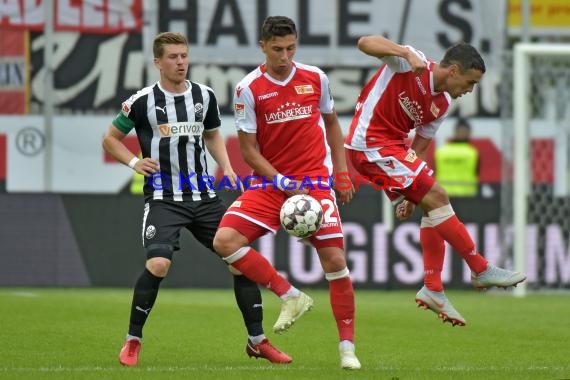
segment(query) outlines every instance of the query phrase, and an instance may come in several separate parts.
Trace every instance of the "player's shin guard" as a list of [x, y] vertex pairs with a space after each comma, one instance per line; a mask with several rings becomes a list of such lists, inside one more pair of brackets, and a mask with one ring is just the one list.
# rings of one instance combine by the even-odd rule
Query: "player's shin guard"
[[155, 302], [158, 292], [160, 284], [163, 278], [155, 276], [145, 268], [143, 272], [138, 279], [135, 286], [133, 296], [131, 308], [129, 330], [128, 334], [142, 339], [142, 330], [150, 312]]
[[258, 336], [263, 334], [264, 332], [262, 325], [263, 315], [262, 299], [259, 287], [255, 282], [242, 275], [234, 275], [234, 292], [237, 304], [242, 314], [249, 336]]
[[450, 204], [428, 212], [428, 216], [434, 227], [443, 238], [446, 241], [459, 253], [466, 262], [472, 271], [479, 273], [483, 272], [487, 267], [487, 261], [475, 250], [475, 245], [468, 232], [465, 226], [456, 216]]
[[340, 341], [348, 340], [354, 342], [354, 329], [355, 307], [354, 291], [348, 268], [346, 268], [338, 272], [328, 273], [325, 276], [329, 283], [329, 287], [330, 301], [334, 317], [336, 321], [340, 339]]
[[224, 260], [242, 273], [251, 280], [266, 287], [272, 291], [278, 296], [285, 294], [292, 286], [283, 276], [279, 275], [275, 269], [268, 260], [263, 257], [259, 252], [249, 247], [242, 247], [230, 256], [224, 258]]
[[428, 217], [423, 217], [421, 221], [420, 230], [420, 242], [423, 254], [424, 262], [424, 283], [429, 290], [437, 292], [443, 291], [443, 286], [441, 278], [441, 274], [443, 266], [445, 254], [445, 245], [444, 240], [431, 223]]

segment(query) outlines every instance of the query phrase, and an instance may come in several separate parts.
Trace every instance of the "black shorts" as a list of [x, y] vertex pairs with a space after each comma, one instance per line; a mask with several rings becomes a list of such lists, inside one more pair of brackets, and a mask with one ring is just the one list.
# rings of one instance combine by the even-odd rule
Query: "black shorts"
[[184, 227], [189, 230], [198, 241], [203, 245], [213, 251], [213, 240], [220, 221], [226, 210], [225, 206], [219, 197], [204, 201], [187, 202], [163, 200], [152, 200], [145, 204], [142, 235], [144, 248], [154, 244], [164, 244], [172, 246], [174, 250], [179, 250], [180, 229]]

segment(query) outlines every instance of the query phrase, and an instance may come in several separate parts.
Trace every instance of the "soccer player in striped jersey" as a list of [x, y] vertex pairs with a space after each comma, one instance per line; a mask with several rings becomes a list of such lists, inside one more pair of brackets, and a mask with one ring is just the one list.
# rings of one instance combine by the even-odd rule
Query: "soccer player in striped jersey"
[[[330, 300], [339, 336], [340, 366], [345, 369], [359, 369], [361, 365], [354, 352], [354, 324], [355, 308], [353, 287], [345, 257], [342, 228], [336, 200], [335, 190], [343, 204], [352, 200], [354, 189], [351, 182], [343, 188], [336, 187], [314, 186], [310, 191], [306, 188], [299, 188], [305, 179], [318, 181], [347, 171], [342, 135], [326, 75], [319, 68], [293, 61], [297, 45], [296, 26], [291, 19], [281, 16], [270, 16], [263, 22], [260, 45], [266, 61], [240, 81], [236, 88], [234, 99], [235, 118], [241, 150], [245, 160], [254, 170], [254, 175], [262, 180], [251, 185], [260, 185], [262, 189], [248, 189], [231, 205], [222, 220], [214, 241], [214, 248], [227, 262], [250, 278], [270, 289], [283, 300], [280, 316], [274, 326], [274, 332], [285, 332], [302, 314], [311, 309], [313, 300], [284, 279], [260, 253], [250, 247], [251, 243], [268, 232], [276, 233], [280, 226], [279, 212], [284, 201], [293, 194], [308, 193], [323, 205], [325, 220], [319, 231], [306, 240], [316, 249], [329, 284]], [[274, 181], [275, 185], [265, 186], [264, 181]]]
[[[219, 128], [221, 124], [216, 98], [211, 88], [186, 79], [189, 63], [187, 38], [178, 33], [166, 32], [158, 35], [153, 42], [154, 64], [161, 74], [158, 82], [137, 92], [122, 104], [122, 110], [113, 121], [104, 137], [103, 146], [114, 158], [149, 178], [144, 185], [145, 200], [142, 237], [147, 259], [145, 268], [138, 279], [134, 288], [127, 338], [119, 355], [120, 363], [127, 366], [137, 366], [142, 337], [142, 330], [156, 299], [161, 281], [165, 278], [170, 267], [174, 251], [179, 250], [179, 238], [182, 227], [188, 229], [202, 245], [213, 251], [213, 238], [226, 208], [213, 190], [206, 161], [206, 149], [223, 170], [225, 178], [235, 190], [237, 177], [232, 168]], [[265, 336], [262, 325], [262, 303], [260, 291], [256, 283], [234, 271], [234, 287], [236, 299], [242, 313], [249, 337], [246, 351], [251, 356], [264, 358], [274, 363], [289, 363], [293, 359], [271, 345]], [[134, 128], [142, 151], [142, 159], [136, 158], [121, 141]]]
[[[464, 259], [472, 271], [472, 283], [476, 288], [503, 287], [513, 286], [527, 278], [525, 274], [499, 268], [487, 262], [479, 252], [464, 225], [455, 214], [446, 192], [432, 177], [432, 171], [425, 163], [425, 153], [442, 121], [449, 113], [452, 101], [473, 90], [480, 81], [486, 70], [483, 59], [474, 47], [465, 43], [459, 43], [449, 48], [440, 63], [429, 59], [420, 51], [410, 46], [401, 46], [381, 36], [366, 36], [359, 39], [358, 48], [364, 53], [382, 60], [380, 68], [362, 90], [357, 100], [356, 109], [345, 144], [349, 158], [356, 169], [382, 187], [389, 198], [397, 204], [396, 215], [400, 220], [408, 219], [417, 204], [423, 211], [420, 228], [420, 239], [424, 260], [425, 284], [416, 295], [418, 305], [433, 310], [439, 317], [453, 325], [465, 326], [465, 320], [451, 304], [444, 293], [441, 277], [445, 250], [444, 241], [448, 242]], [[405, 140], [413, 129], [415, 134], [410, 146], [406, 146]], [[386, 189], [386, 183], [393, 185]]]

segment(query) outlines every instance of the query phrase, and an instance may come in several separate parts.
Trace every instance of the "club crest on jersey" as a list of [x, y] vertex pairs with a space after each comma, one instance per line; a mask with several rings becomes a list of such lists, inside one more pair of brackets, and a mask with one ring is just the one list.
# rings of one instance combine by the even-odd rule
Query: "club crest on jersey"
[[313, 94], [314, 92], [312, 85], [308, 84], [306, 85], [302, 85], [296, 86], [294, 87], [297, 94]]
[[200, 120], [203, 119], [203, 104], [201, 103], [195, 103], [194, 108], [195, 118], [196, 120]]
[[434, 117], [438, 117], [440, 110], [436, 105], [436, 104], [432, 102], [430, 107], [430, 111]]
[[234, 105], [234, 109], [235, 117], [238, 119], [245, 119], [245, 104], [241, 103], [235, 103]]
[[161, 137], [184, 136], [201, 135], [204, 130], [204, 126], [202, 122], [177, 122], [173, 123], [163, 124], [158, 125], [159, 133]]
[[403, 159], [406, 161], [412, 163], [417, 159], [416, 153], [412, 151], [407, 154], [407, 156]]

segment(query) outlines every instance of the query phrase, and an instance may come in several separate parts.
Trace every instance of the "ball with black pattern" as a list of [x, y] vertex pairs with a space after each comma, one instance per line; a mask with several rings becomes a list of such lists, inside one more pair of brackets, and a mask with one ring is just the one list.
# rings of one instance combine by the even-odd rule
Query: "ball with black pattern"
[[280, 218], [281, 224], [286, 232], [293, 236], [301, 238], [308, 238], [319, 230], [323, 221], [323, 211], [319, 202], [314, 198], [308, 195], [304, 194], [302, 195], [295, 195], [287, 199], [283, 204], [280, 211]]

